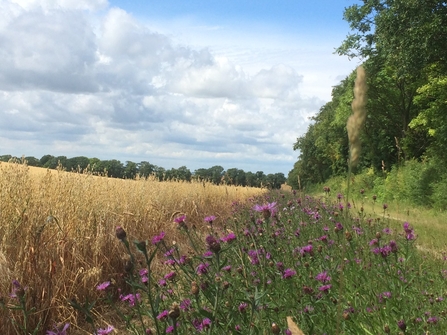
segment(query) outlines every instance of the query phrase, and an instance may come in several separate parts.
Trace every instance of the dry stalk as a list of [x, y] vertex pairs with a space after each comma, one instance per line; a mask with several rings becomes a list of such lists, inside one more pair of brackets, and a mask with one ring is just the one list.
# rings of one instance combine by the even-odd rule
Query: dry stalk
[[354, 167], [357, 166], [359, 160], [361, 148], [360, 136], [362, 128], [365, 122], [367, 111], [366, 112], [367, 94], [366, 73], [362, 65], [357, 68], [357, 75], [354, 88], [354, 99], [352, 103], [352, 113], [347, 122], [347, 128], [350, 147], [350, 167]]

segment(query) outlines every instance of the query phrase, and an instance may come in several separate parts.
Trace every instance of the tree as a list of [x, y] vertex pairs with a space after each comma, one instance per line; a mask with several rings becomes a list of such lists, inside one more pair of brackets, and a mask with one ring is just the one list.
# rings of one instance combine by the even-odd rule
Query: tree
[[25, 158], [25, 159], [27, 163], [27, 165], [32, 166], [38, 167], [42, 166], [40, 164], [40, 160], [32, 156], [28, 156], [26, 157]]
[[141, 161], [143, 162], [138, 163], [137, 168], [138, 168], [138, 172], [141, 178], [146, 178], [151, 175], [155, 172], [155, 165], [152, 164], [146, 161]]
[[[415, 103], [422, 108], [421, 112], [410, 123], [410, 128], [415, 131], [421, 131], [425, 136], [429, 154], [441, 162], [438, 162], [444, 166], [447, 164], [447, 155], [446, 151], [447, 145], [447, 75], [439, 75], [439, 67], [434, 65], [427, 70], [428, 74], [428, 80], [426, 84], [421, 86], [418, 90], [418, 96], [415, 97]], [[421, 142], [417, 143], [420, 147]]]
[[128, 179], [135, 179], [136, 176], [138, 172], [138, 169], [137, 164], [131, 161], [126, 161], [126, 166], [124, 167], [123, 176]]
[[227, 184], [232, 185], [244, 186], [246, 185], [246, 181], [245, 174], [244, 170], [239, 169], [235, 168], [230, 168], [225, 172], [224, 179]]
[[65, 156], [60, 156], [54, 157], [53, 155], [52, 158], [48, 159], [44, 165], [43, 166], [43, 167], [51, 169], [56, 169], [60, 165], [64, 168], [66, 168], [67, 164], [67, 157]]
[[48, 161], [54, 158], [54, 156], [50, 155], [45, 155], [40, 158], [40, 164], [41, 166], [45, 166]]
[[282, 184], [286, 183], [286, 179], [283, 173], [276, 173], [274, 174], [268, 174], [266, 178], [267, 184], [271, 189], [280, 189]]
[[447, 50], [447, 5], [446, 1], [432, 0], [363, 0], [363, 5], [354, 4], [345, 9], [344, 18], [349, 24], [354, 33], [349, 34], [343, 43], [337, 50], [339, 54], [367, 59], [379, 56], [390, 65], [398, 70], [398, 77], [418, 75], [428, 64], [437, 63], [446, 65], [447, 57], [445, 50]]
[[73, 170], [74, 171], [78, 171], [82, 172], [84, 170], [88, 167], [90, 163], [90, 159], [84, 156], [76, 156], [78, 157], [74, 157], [67, 159], [66, 165], [67, 163], [66, 169], [69, 171]]
[[363, 5], [352, 5], [345, 10], [344, 17], [349, 23], [354, 33], [350, 34], [337, 50], [339, 54], [366, 59], [368, 75], [375, 80], [386, 72], [386, 76], [393, 82], [393, 86], [387, 86], [397, 93], [392, 100], [394, 105], [394, 109], [389, 111], [399, 115], [401, 119], [400, 124], [401, 133], [395, 136], [402, 149], [406, 149], [406, 158], [418, 158], [424, 151], [414, 147], [413, 143], [421, 141], [421, 133], [409, 128], [410, 122], [421, 112], [414, 103], [418, 88], [425, 84], [425, 69], [433, 64], [437, 64], [438, 74], [447, 74], [447, 5], [446, 1], [428, 0], [424, 1], [416, 0], [363, 0]]

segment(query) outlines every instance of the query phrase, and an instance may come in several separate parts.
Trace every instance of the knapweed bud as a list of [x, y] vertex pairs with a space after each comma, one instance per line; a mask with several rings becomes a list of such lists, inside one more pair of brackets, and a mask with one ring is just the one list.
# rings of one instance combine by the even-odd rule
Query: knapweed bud
[[281, 330], [280, 331], [280, 327], [275, 323], [272, 323], [271, 329], [273, 334], [275, 334], [275, 335], [279, 334]]
[[116, 229], [116, 236], [119, 240], [124, 241], [126, 239], [127, 235], [125, 231], [121, 226], [117, 226]]
[[133, 262], [131, 260], [127, 260], [125, 264], [124, 269], [126, 273], [131, 273], [133, 270]]
[[196, 296], [199, 294], [200, 290], [200, 289], [196, 282], [194, 280], [191, 284], [191, 293]]
[[171, 307], [170, 311], [169, 311], [168, 315], [171, 319], [176, 320], [180, 315], [180, 309], [178, 304], [174, 302]]
[[401, 329], [403, 331], [407, 330], [406, 329], [406, 324], [404, 320], [402, 319], [403, 320], [399, 320], [397, 323], [397, 324], [400, 330]]
[[206, 238], [206, 242], [208, 246], [208, 247], [212, 252], [217, 254], [221, 249], [220, 243], [217, 240], [214, 236], [210, 235]]
[[387, 323], [384, 327], [384, 332], [387, 334], [391, 333], [390, 332], [390, 328], [388, 324]]
[[352, 235], [349, 231], [345, 231], [345, 237], [347, 241], [351, 241], [352, 239]]
[[376, 236], [377, 239], [380, 239], [381, 237], [381, 233], [380, 232], [376, 232], [375, 236]]

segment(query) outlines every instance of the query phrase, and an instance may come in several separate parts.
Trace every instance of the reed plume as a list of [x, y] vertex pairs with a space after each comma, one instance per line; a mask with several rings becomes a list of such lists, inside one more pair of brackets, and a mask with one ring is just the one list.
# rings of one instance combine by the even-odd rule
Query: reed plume
[[362, 65], [357, 68], [357, 75], [354, 88], [354, 99], [352, 103], [352, 113], [347, 122], [347, 128], [350, 147], [350, 168], [357, 166], [359, 160], [361, 148], [360, 137], [361, 129], [365, 122], [367, 112], [366, 111], [367, 94], [366, 73]]

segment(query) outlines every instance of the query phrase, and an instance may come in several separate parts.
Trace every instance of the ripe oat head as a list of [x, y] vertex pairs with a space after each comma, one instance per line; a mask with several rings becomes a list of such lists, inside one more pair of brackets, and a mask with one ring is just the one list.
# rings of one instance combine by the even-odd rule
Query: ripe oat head
[[361, 130], [365, 122], [366, 118], [367, 87], [366, 80], [366, 73], [362, 65], [357, 68], [357, 75], [354, 88], [354, 99], [352, 103], [352, 113], [347, 122], [347, 127], [350, 149], [350, 167], [354, 167], [357, 166], [359, 160], [361, 147], [360, 136]]
[[289, 330], [292, 332], [292, 335], [305, 335], [302, 331], [292, 319], [289, 315], [287, 318], [287, 322]]

